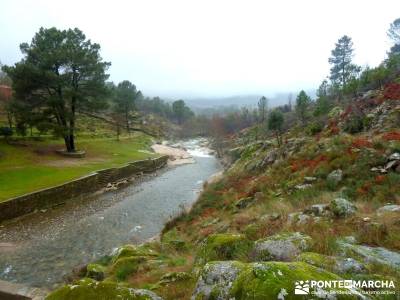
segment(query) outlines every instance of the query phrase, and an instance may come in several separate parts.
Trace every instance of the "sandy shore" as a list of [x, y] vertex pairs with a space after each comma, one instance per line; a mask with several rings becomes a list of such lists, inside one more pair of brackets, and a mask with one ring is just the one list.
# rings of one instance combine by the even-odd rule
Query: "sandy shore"
[[168, 165], [178, 165], [191, 163], [195, 163], [195, 161], [191, 155], [186, 151], [183, 149], [160, 144], [155, 144], [151, 146], [152, 150], [157, 153], [163, 155], [167, 155], [169, 156]]

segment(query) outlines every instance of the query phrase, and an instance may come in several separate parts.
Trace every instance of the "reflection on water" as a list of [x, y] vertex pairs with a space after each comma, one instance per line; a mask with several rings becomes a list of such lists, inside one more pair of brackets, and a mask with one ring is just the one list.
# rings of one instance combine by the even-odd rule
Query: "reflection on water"
[[50, 287], [59, 282], [76, 266], [87, 262], [109, 253], [112, 249], [125, 243], [139, 243], [158, 234], [166, 221], [181, 210], [183, 206], [187, 206], [193, 203], [202, 186], [202, 182], [220, 169], [219, 162], [212, 156], [208, 155], [198, 145], [199, 141], [190, 141], [182, 144], [195, 156], [196, 163], [184, 165], [166, 170], [160, 171], [159, 175], [141, 183], [129, 186], [122, 190], [103, 194], [93, 199], [82, 199], [48, 211], [35, 214], [0, 228], [0, 279], [18, 282], [41, 287], [45, 286]]

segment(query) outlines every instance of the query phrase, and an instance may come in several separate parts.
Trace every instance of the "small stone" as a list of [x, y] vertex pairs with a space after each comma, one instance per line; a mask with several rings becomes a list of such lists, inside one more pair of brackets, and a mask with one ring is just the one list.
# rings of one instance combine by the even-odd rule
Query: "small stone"
[[295, 189], [300, 190], [304, 190], [313, 186], [310, 184], [300, 184], [302, 185], [297, 185], [296, 184]]
[[250, 197], [244, 197], [246, 198], [242, 198], [238, 200], [235, 204], [236, 207], [240, 209], [243, 209], [253, 204], [255, 200], [254, 198]]
[[336, 184], [343, 180], [343, 171], [340, 169], [338, 169], [333, 171], [327, 176], [327, 180], [335, 182]]
[[309, 184], [314, 182], [318, 179], [315, 177], [304, 177], [304, 183], [309, 183]]

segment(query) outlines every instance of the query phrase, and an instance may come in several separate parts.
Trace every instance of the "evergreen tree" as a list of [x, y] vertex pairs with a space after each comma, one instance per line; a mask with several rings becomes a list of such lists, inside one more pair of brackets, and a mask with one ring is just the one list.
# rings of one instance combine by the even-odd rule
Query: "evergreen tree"
[[296, 99], [296, 112], [303, 125], [306, 123], [307, 116], [307, 112], [311, 103], [311, 98], [306, 94], [304, 90], [301, 90]]
[[265, 97], [263, 96], [259, 99], [258, 104], [258, 109], [261, 123], [263, 123], [265, 120], [266, 114], [268, 107], [268, 99]]
[[339, 39], [331, 53], [332, 56], [329, 58], [329, 62], [332, 66], [330, 72], [330, 78], [335, 87], [341, 88], [345, 88], [350, 79], [355, 77], [360, 70], [359, 67], [352, 63], [353, 51], [353, 43], [350, 37], [345, 35]]
[[[63, 137], [68, 153], [76, 150], [75, 143], [76, 113], [80, 111], [97, 110], [106, 107], [105, 97], [107, 90], [105, 83], [108, 77], [106, 71], [110, 63], [102, 61], [100, 54], [100, 45], [90, 42], [80, 29], [59, 30], [53, 27], [49, 29], [41, 28], [35, 35], [31, 43], [24, 43], [19, 46], [25, 58], [11, 67], [3, 67], [3, 69], [11, 79], [14, 92], [14, 98], [18, 105], [14, 105], [15, 113], [20, 115], [21, 126], [34, 119], [36, 127], [51, 129], [57, 134]], [[30, 116], [26, 121], [25, 117], [28, 110]]]
[[277, 140], [278, 146], [282, 146], [282, 141], [281, 134], [284, 121], [284, 117], [282, 112], [278, 109], [274, 109], [269, 115], [268, 120], [268, 129], [274, 131]]

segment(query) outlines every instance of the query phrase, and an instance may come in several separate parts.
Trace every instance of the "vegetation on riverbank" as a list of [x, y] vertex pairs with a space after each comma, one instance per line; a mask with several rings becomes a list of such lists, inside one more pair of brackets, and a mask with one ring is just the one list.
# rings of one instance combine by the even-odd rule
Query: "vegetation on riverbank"
[[158, 156], [152, 153], [150, 147], [152, 143], [151, 137], [141, 133], [136, 133], [129, 136], [121, 137], [120, 140], [108, 137], [78, 137], [77, 144], [80, 149], [86, 151], [86, 157], [77, 159], [64, 157], [56, 153], [55, 150], [63, 149], [63, 141], [59, 139], [44, 138], [35, 140], [29, 139], [18, 139], [11, 143], [0, 141], [0, 187], [0, 201], [44, 188], [51, 187], [88, 174], [94, 171], [115, 166], [120, 166], [128, 162]]

